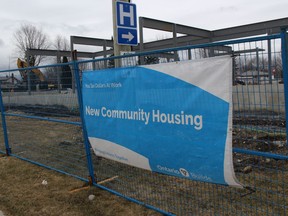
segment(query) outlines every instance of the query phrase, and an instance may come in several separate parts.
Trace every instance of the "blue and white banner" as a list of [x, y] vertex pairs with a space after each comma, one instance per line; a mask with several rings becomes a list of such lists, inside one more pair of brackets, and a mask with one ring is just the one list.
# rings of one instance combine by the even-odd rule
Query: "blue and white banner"
[[205, 59], [125, 68], [109, 69], [97, 71], [83, 72], [83, 102], [85, 121], [90, 143], [96, 155], [141, 168], [157, 172], [189, 179], [231, 186], [242, 187], [237, 181], [234, 174], [232, 156], [232, 59], [228, 56]]

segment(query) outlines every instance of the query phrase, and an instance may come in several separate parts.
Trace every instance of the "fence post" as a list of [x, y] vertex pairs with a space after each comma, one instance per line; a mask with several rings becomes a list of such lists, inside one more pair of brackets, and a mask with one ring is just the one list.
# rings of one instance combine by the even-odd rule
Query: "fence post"
[[86, 154], [87, 163], [89, 174], [89, 180], [91, 184], [96, 183], [96, 181], [94, 177], [94, 171], [93, 164], [91, 156], [90, 145], [86, 128], [85, 119], [84, 121], [83, 105], [82, 92], [81, 87], [81, 83], [80, 79], [78, 63], [76, 61], [77, 57], [76, 56], [76, 51], [73, 51], [72, 56], [73, 61], [74, 75], [76, 83], [77, 95], [79, 107], [81, 121], [82, 125], [82, 129], [84, 141], [85, 148]]
[[4, 137], [5, 146], [6, 150], [6, 154], [8, 157], [11, 153], [11, 149], [9, 145], [7, 129], [6, 121], [5, 110], [3, 102], [2, 93], [1, 82], [0, 84], [0, 108], [1, 112], [2, 126]]
[[[285, 106], [285, 111], [286, 129], [286, 136], [288, 136], [288, 124], [287, 126], [288, 118], [288, 65], [288, 56], [287, 58], [288, 50], [288, 46], [287, 41], [288, 43], [287, 35], [286, 31], [287, 31], [286, 27], [281, 29], [281, 41], [282, 59], [282, 69], [284, 84], [284, 88]], [[288, 145], [288, 143], [286, 140], [286, 145]]]
[[[57, 72], [57, 83], [58, 93], [61, 93], [62, 88], [61, 87], [61, 78], [62, 72], [61, 67], [57, 66], [56, 68]], [[61, 59], [59, 51], [57, 51], [57, 57], [56, 55], [57, 60], [57, 64], [61, 63]]]

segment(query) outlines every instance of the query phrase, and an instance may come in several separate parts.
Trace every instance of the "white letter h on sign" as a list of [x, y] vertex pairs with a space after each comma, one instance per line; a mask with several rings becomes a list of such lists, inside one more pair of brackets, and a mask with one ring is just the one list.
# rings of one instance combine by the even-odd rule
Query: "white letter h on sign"
[[120, 4], [119, 6], [120, 18], [120, 24], [123, 25], [124, 25], [124, 17], [129, 17], [130, 19], [130, 26], [134, 26], [134, 17], [133, 10], [133, 6], [130, 5], [129, 8], [130, 9], [129, 12], [124, 12], [123, 5], [124, 4]]

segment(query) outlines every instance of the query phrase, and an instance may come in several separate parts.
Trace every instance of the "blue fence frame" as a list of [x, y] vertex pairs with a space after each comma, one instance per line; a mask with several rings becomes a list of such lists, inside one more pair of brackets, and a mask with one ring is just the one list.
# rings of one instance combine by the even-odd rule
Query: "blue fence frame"
[[[286, 138], [288, 133], [287, 118], [288, 103], [282, 103], [280, 97], [288, 101], [287, 34], [284, 28], [281, 34], [214, 43], [188, 46], [128, 55], [81, 61], [75, 61], [68, 63], [25, 68], [28, 71], [34, 69], [54, 69], [58, 73], [62, 73], [58, 69], [64, 66], [69, 66], [74, 74], [76, 85], [76, 92], [60, 89], [53, 96], [51, 91], [43, 91], [39, 98], [47, 95], [48, 101], [56, 98], [64, 103], [59, 107], [46, 101], [44, 105], [34, 104], [20, 104], [17, 94], [5, 92], [1, 93], [0, 101], [3, 135], [3, 144], [0, 148], [1, 152], [62, 173], [70, 175], [132, 201], [167, 215], [204, 215], [208, 214], [221, 215], [239, 214], [244, 215], [285, 215], [288, 211], [288, 151]], [[244, 190], [182, 179], [141, 170], [98, 157], [91, 153], [83, 116], [82, 98], [81, 87], [81, 68], [95, 69], [96, 64], [100, 69], [108, 67], [107, 62], [111, 63], [113, 67], [116, 60], [129, 62], [134, 61], [135, 65], [139, 64], [140, 59], [148, 56], [153, 63], [159, 63], [159, 59], [172, 58], [176, 51], [180, 60], [211, 57], [211, 51], [215, 55], [229, 54], [234, 55], [242, 76], [248, 81], [248, 73], [244, 72], [250, 60], [257, 59], [258, 82], [260, 82], [259, 62], [261, 58], [265, 62], [265, 57], [270, 55], [265, 52], [266, 42], [273, 42], [274, 52], [272, 57], [276, 63], [277, 52], [281, 53], [284, 88], [278, 82], [274, 82], [276, 91], [271, 83], [256, 84], [236, 86], [233, 91], [234, 103], [234, 115], [233, 140], [234, 164], [237, 178], [248, 185]], [[56, 139], [51, 141], [51, 145], [46, 144], [45, 150], [38, 142], [32, 142], [39, 136], [44, 139], [39, 133], [33, 134], [33, 138], [25, 136], [34, 130], [29, 129], [22, 134], [13, 135], [13, 131], [21, 131], [20, 125], [27, 123], [27, 127], [38, 121], [42, 131], [46, 133], [50, 129], [59, 132], [56, 136], [49, 134], [45, 134], [49, 139], [52, 135]], [[67, 131], [60, 131], [63, 126], [68, 127], [69, 136], [65, 136], [69, 141], [63, 140]], [[247, 51], [247, 55], [236, 54], [235, 50]], [[0, 71], [0, 73], [8, 73], [18, 71], [15, 69]], [[69, 103], [73, 100], [77, 100], [74, 105], [68, 106], [65, 101]], [[42, 122], [49, 122], [46, 132]], [[63, 111], [63, 104], [70, 108]], [[32, 93], [33, 97], [38, 99], [37, 93]], [[257, 55], [252, 53], [256, 46]], [[27, 94], [20, 96], [27, 97], [32, 97]], [[258, 51], [262, 49], [260, 57]], [[248, 102], [243, 99], [247, 96]], [[37, 113], [30, 111], [36, 109]], [[264, 82], [269, 81], [265, 77]], [[268, 92], [272, 93], [268, 97]], [[271, 99], [272, 103], [267, 102]]]

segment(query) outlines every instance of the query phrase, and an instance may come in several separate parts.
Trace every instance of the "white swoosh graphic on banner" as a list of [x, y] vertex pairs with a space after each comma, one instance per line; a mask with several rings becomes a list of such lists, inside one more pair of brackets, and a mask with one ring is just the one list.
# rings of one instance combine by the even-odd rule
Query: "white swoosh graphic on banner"
[[[230, 81], [228, 76], [222, 76], [228, 73], [222, 70], [232, 69], [232, 58], [229, 56], [222, 56], [220, 57], [216, 57], [185, 61], [159, 64], [143, 66], [140, 66], [149, 69], [155, 70], [160, 72], [177, 78], [199, 87], [200, 88], [228, 102], [229, 102], [229, 94], [226, 89], [229, 89], [229, 84], [233, 81]], [[201, 75], [199, 77], [199, 71], [201, 71]], [[190, 73], [184, 73], [188, 71]], [[190, 63], [193, 62], [193, 64]], [[213, 85], [210, 84], [213, 83]]]
[[94, 151], [97, 156], [100, 156], [113, 160], [130, 165], [134, 166], [151, 171], [151, 167], [150, 167], [148, 158], [145, 157], [127, 148], [106, 140], [92, 137], [89, 137], [89, 140], [92, 147]]

